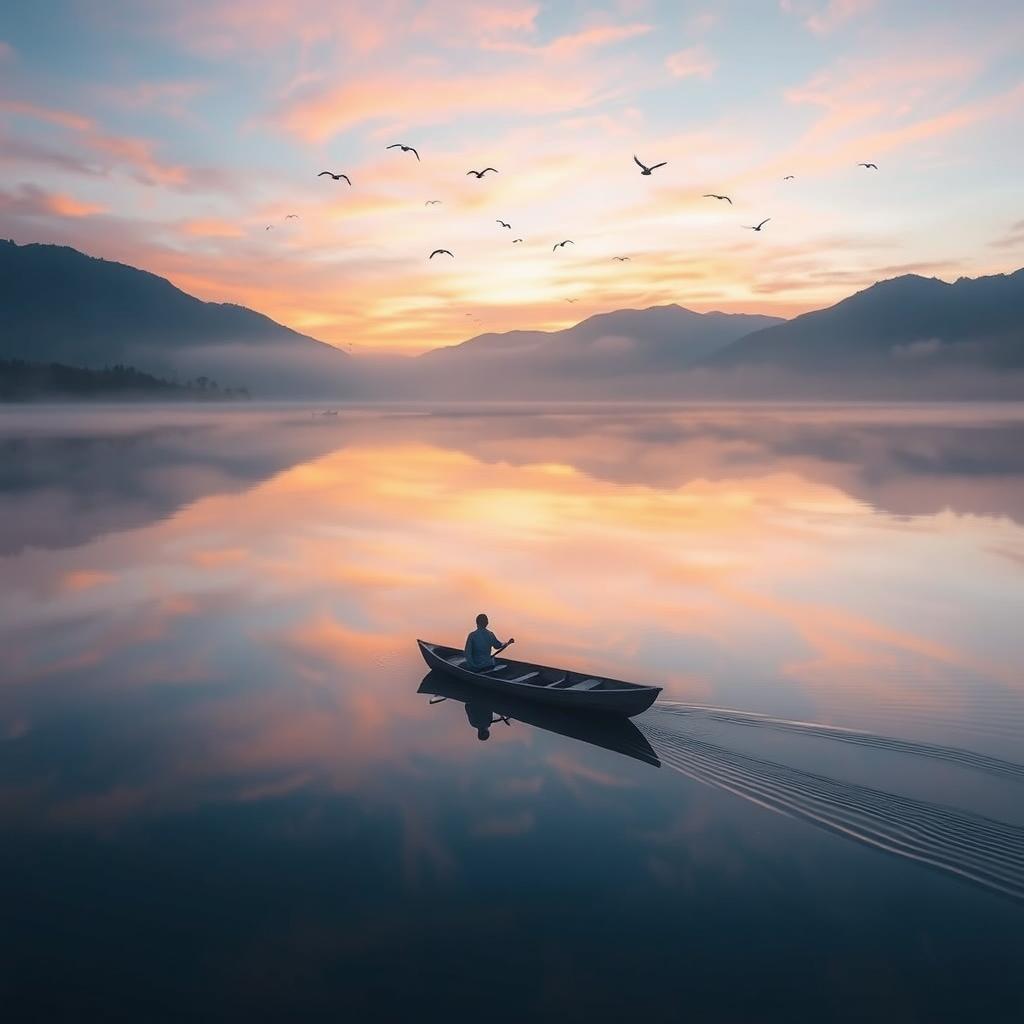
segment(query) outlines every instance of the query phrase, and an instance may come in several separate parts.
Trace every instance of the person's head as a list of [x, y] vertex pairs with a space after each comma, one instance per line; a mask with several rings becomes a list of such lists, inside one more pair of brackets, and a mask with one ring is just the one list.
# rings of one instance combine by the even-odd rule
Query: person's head
[[478, 740], [482, 741], [486, 741], [489, 737], [490, 733], [488, 728], [479, 728], [477, 731]]
[[488, 626], [489, 622], [488, 616], [484, 613], [481, 613], [476, 616], [476, 623], [477, 627], [481, 628], [485, 628]]

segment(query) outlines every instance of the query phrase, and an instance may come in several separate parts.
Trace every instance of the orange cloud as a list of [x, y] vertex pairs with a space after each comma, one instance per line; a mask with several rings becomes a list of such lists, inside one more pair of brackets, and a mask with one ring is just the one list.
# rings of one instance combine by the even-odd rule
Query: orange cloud
[[112, 582], [117, 578], [113, 574], [94, 570], [78, 570], [66, 573], [59, 582], [59, 591], [66, 593], [76, 593]]
[[105, 212], [106, 208], [99, 204], [82, 201], [63, 193], [51, 193], [32, 185], [18, 186], [16, 191], [6, 193], [0, 190], [0, 211], [8, 211], [31, 217], [43, 215], [53, 215], [70, 218], [81, 218]]
[[85, 217], [105, 212], [107, 208], [100, 204], [83, 202], [65, 194], [54, 194], [48, 197], [48, 204], [50, 211], [60, 216], [69, 217]]
[[188, 235], [201, 238], [233, 238], [242, 237], [245, 233], [237, 224], [220, 218], [200, 218], [183, 222], [181, 226], [183, 231]]

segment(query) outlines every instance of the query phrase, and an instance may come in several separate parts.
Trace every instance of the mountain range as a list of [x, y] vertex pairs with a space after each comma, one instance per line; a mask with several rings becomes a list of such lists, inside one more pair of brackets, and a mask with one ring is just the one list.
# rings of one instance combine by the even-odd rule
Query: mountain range
[[831, 306], [755, 332], [710, 355], [701, 365], [704, 369], [784, 374], [804, 380], [812, 379], [887, 392], [896, 386], [919, 392], [924, 383], [954, 392], [974, 389], [987, 376], [1009, 375], [1011, 379], [1024, 371], [1024, 269], [1012, 274], [960, 279], [953, 283], [912, 275], [882, 281]]
[[674, 304], [594, 315], [565, 330], [489, 333], [415, 357], [354, 357], [241, 306], [200, 301], [152, 274], [60, 246], [0, 242], [0, 358], [98, 367], [120, 363], [163, 377], [214, 377], [225, 386], [248, 388], [255, 397], [593, 400], [622, 399], [1024, 398], [1024, 272], [945, 282], [908, 274], [880, 282], [833, 305], [789, 320], [752, 314], [697, 313]]
[[182, 291], [163, 278], [126, 265], [88, 256], [70, 247], [38, 244], [20, 245], [0, 239], [0, 357], [35, 363], [59, 363], [94, 369], [121, 364], [161, 377], [185, 379], [206, 376], [228, 387], [245, 387], [255, 395], [272, 398], [299, 395], [334, 397], [348, 393], [347, 355], [338, 349], [290, 329], [257, 312], [238, 305], [204, 302]]

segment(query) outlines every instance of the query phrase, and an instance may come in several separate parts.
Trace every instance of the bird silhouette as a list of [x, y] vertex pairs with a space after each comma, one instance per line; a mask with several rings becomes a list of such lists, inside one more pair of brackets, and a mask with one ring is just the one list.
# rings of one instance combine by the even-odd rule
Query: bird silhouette
[[742, 226], [755, 231], [761, 231], [763, 227], [771, 218], [766, 218], [757, 225], [755, 226]]
[[273, 229], [273, 225], [268, 225], [265, 227], [265, 231], [268, 231]]
[[504, 228], [508, 229], [512, 228], [510, 224], [500, 219], [497, 219], [496, 222]]
[[631, 257], [615, 256], [612, 260], [619, 261], [630, 261]]
[[299, 219], [299, 215], [292, 213], [287, 215], [286, 214], [285, 220], [292, 219]]
[[645, 176], [650, 176], [653, 170], [666, 165], [667, 161], [660, 162], [654, 165], [648, 166], [641, 162], [636, 155], [633, 156], [634, 161], [641, 169], [641, 174]]
[[784, 176], [782, 180], [786, 181], [787, 180], [793, 180], [795, 176], [791, 174], [789, 175]]
[[575, 244], [572, 239], [567, 239], [555, 244], [552, 251], [555, 251], [558, 247], [563, 247], [567, 244]]
[[425, 202], [424, 206], [438, 205], [443, 202], [439, 200], [431, 200]]
[[574, 298], [567, 298], [565, 301], [569, 303], [574, 303], [578, 301], [578, 299]]
[[413, 152], [419, 162], [420, 158], [417, 150], [413, 147], [401, 144], [393, 144], [386, 147], [386, 149], [398, 148], [403, 152]]
[[444, 249], [435, 249], [430, 255], [427, 259], [432, 259], [435, 255], [442, 254], [446, 254], [454, 258], [454, 254], [450, 250]]
[[732, 205], [732, 201], [730, 197], [725, 195], [713, 194], [704, 194], [703, 197], [708, 198], [713, 198], [717, 200], [724, 200], [728, 202]]
[[480, 171], [473, 170], [467, 171], [467, 175], [475, 175], [479, 180], [489, 171], [493, 171], [494, 173], [498, 173], [497, 169], [490, 167], [486, 167]]
[[343, 173], [336, 173], [325, 170], [320, 172], [317, 176], [328, 176], [337, 181], [343, 179], [351, 186], [351, 181], [347, 175]]
[[513, 239], [513, 244], [524, 242], [522, 238], [515, 238], [517, 239]]
[[869, 162], [865, 163], [859, 163], [858, 166], [861, 166], [867, 169], [873, 169], [878, 170], [877, 164]]

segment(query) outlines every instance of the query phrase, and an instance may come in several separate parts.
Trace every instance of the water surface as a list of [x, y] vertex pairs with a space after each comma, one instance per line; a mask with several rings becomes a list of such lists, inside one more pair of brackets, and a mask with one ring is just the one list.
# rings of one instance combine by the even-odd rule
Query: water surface
[[[1012, 407], [680, 408], [355, 408], [324, 417], [318, 408], [253, 406], [220, 410], [44, 408], [0, 411], [0, 828], [4, 907], [2, 996], [43, 1020], [117, 1014], [136, 1019], [277, 1019], [292, 1014], [371, 1019], [615, 1020], [1016, 1020], [1024, 1010], [1018, 971], [1024, 947], [1024, 410]], [[664, 701], [616, 736], [504, 708], [482, 744], [460, 693], [433, 705], [445, 682], [424, 676], [413, 638], [459, 644], [480, 609], [523, 658], [662, 685]]]

